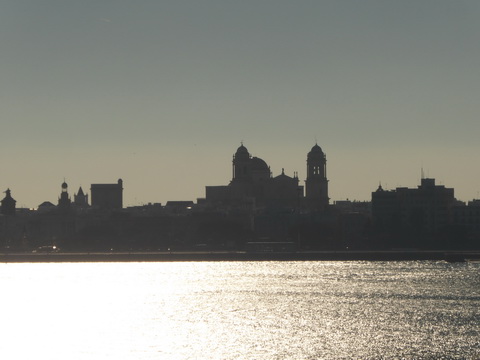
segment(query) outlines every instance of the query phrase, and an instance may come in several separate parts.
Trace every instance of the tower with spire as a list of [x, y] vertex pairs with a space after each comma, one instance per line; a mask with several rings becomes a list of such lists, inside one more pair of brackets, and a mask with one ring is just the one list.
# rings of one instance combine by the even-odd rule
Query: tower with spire
[[88, 207], [88, 194], [85, 194], [82, 188], [81, 185], [77, 193], [78, 194], [74, 194], [74, 205], [80, 208], [84, 208]]

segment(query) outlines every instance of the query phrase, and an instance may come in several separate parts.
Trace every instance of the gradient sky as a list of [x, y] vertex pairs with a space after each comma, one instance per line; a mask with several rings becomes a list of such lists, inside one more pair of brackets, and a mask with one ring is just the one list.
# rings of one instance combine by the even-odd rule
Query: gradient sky
[[368, 200], [380, 181], [385, 188], [418, 186], [422, 170], [439, 184], [455, 188], [456, 198], [465, 201], [480, 197], [480, 118], [480, 2], [476, 0], [361, 0], [297, 0], [217, 0], [81, 0], [0, 0], [0, 109], [1, 113], [0, 190], [11, 188], [18, 207], [35, 207], [45, 200], [56, 203], [65, 177], [71, 196], [80, 187], [88, 191], [92, 183], [115, 183], [119, 177], [124, 180], [124, 206], [172, 200], [194, 200], [205, 195], [205, 185], [226, 185], [231, 180], [231, 158], [242, 140], [252, 155], [261, 157], [270, 165], [274, 176], [298, 171], [301, 181], [305, 180], [307, 153], [317, 141], [327, 155], [327, 171], [331, 201], [347, 199]]

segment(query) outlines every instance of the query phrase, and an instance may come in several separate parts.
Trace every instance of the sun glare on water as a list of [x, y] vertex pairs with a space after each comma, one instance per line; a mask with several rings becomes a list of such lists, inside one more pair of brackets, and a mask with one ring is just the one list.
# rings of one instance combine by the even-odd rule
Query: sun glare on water
[[224, 263], [199, 262], [195, 263], [126, 263], [0, 264], [2, 318], [0, 324], [0, 359], [259, 359], [404, 358], [480, 358], [480, 324], [478, 312], [480, 305], [480, 278], [478, 265], [419, 262], [376, 263], [360, 262], [228, 262]]

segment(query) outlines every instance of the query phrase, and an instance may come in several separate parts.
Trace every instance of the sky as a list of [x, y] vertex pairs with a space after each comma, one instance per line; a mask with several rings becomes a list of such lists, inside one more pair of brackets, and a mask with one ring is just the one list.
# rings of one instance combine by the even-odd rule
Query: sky
[[368, 200], [381, 182], [384, 189], [418, 186], [422, 175], [436, 179], [437, 184], [455, 189], [455, 198], [465, 201], [480, 197], [480, 70], [480, 2], [476, 0], [297, 0], [135, 0], [0, 0], [0, 191], [10, 188], [18, 207], [35, 207], [43, 201], [57, 202], [65, 178], [71, 197], [81, 186], [87, 193], [93, 183], [115, 183], [122, 177], [124, 184], [124, 206], [179, 200], [194, 200], [205, 196], [205, 185], [228, 185], [232, 175], [232, 157], [242, 141], [252, 155], [265, 159], [275, 177], [284, 169], [288, 176], [297, 171], [302, 184], [306, 176], [306, 155], [317, 142], [326, 154], [330, 200]]

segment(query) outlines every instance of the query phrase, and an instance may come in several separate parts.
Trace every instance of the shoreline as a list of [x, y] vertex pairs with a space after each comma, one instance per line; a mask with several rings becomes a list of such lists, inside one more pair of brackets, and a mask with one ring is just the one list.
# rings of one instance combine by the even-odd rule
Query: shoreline
[[480, 261], [480, 251], [409, 251], [393, 250], [391, 251], [335, 251], [287, 252], [242, 252], [238, 251], [224, 252], [217, 251], [191, 252], [92, 252], [88, 253], [84, 252], [16, 253], [0, 253], [0, 262], [7, 263], [40, 263], [63, 262], [167, 262], [214, 261], [419, 261], [424, 260], [458, 262], [464, 262], [470, 259]]

